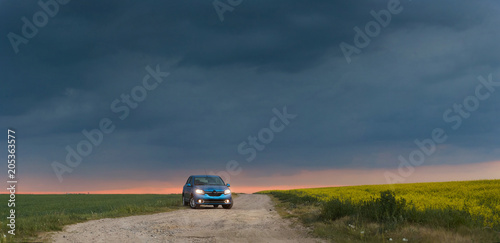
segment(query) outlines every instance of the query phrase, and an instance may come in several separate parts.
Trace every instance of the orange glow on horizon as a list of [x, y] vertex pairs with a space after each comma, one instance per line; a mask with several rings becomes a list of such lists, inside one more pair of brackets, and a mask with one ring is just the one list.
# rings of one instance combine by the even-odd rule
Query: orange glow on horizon
[[[97, 191], [85, 191], [67, 192], [70, 194], [181, 194], [182, 189], [176, 188], [133, 188], [131, 189], [105, 190]], [[253, 193], [261, 191], [270, 190], [284, 190], [299, 189], [310, 188], [325, 187], [323, 186], [266, 186], [260, 187], [256, 186], [254, 187], [238, 187], [236, 188], [230, 187], [234, 193]], [[17, 194], [35, 194], [39, 195], [54, 194], [68, 194], [64, 192], [23, 192]], [[337, 187], [333, 185], [327, 187]], [[8, 194], [6, 193], [0, 193], [1, 194]]]
[[[252, 193], [265, 190], [284, 190], [306, 188], [364, 185], [385, 184], [389, 183], [383, 174], [388, 171], [397, 174], [397, 169], [332, 169], [316, 171], [303, 170], [293, 174], [276, 174], [264, 176], [252, 176], [243, 172], [239, 175], [231, 178], [231, 190], [236, 193]], [[50, 178], [32, 178], [20, 181], [23, 185], [19, 187], [27, 190], [18, 190], [16, 194], [64, 194], [68, 193], [95, 194], [180, 194], [185, 178], [172, 178], [168, 181], [135, 181], [115, 180], [91, 182], [83, 178], [77, 179], [61, 184], [57, 184], [59, 188], [55, 186], [50, 190], [44, 191], [45, 185], [50, 184]], [[500, 161], [494, 161], [473, 164], [453, 165], [432, 165], [416, 167], [413, 174], [405, 179], [402, 183], [431, 182], [456, 181], [490, 179], [500, 179]], [[1, 194], [8, 194], [8, 190], [0, 193]], [[258, 174], [255, 170], [251, 174]]]

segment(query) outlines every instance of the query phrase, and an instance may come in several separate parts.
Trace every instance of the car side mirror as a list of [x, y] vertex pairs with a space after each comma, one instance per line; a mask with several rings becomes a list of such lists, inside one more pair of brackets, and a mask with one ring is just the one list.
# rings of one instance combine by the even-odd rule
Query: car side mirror
[[230, 184], [228, 182], [227, 187], [230, 187]]
[[191, 184], [189, 183], [186, 184], [187, 187], [191, 187]]

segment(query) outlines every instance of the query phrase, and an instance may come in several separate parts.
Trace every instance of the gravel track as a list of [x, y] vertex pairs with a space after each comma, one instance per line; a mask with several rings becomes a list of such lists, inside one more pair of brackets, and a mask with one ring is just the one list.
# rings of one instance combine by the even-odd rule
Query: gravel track
[[305, 229], [299, 226], [292, 226], [290, 221], [282, 219], [276, 212], [269, 196], [257, 194], [242, 194], [234, 199], [234, 206], [230, 210], [219, 208], [206, 207], [195, 210], [187, 208], [170, 212], [148, 215], [132, 216], [120, 218], [110, 218], [90, 221], [66, 226], [63, 231], [50, 234], [50, 240], [56, 242], [323, 242], [322, 240], [313, 238], [305, 233]]

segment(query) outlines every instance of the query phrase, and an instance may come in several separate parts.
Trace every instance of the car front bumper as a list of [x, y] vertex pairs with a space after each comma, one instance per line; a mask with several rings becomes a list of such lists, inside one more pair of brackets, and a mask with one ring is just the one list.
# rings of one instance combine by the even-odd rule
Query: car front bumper
[[192, 197], [195, 199], [195, 203], [198, 205], [228, 205], [233, 203], [231, 194], [223, 194], [219, 196], [211, 196], [206, 194], [200, 195], [201, 194], [197, 194]]

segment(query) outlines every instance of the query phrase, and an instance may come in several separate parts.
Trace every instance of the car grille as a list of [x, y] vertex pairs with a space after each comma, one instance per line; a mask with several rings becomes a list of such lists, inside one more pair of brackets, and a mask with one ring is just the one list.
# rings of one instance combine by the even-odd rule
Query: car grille
[[223, 192], [206, 192], [207, 195], [212, 196], [219, 196], [223, 194]]
[[224, 200], [212, 199], [205, 199], [204, 202], [207, 203], [224, 203]]

